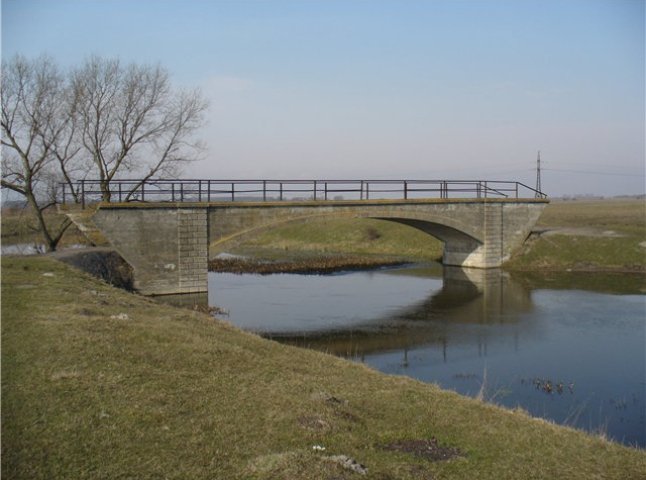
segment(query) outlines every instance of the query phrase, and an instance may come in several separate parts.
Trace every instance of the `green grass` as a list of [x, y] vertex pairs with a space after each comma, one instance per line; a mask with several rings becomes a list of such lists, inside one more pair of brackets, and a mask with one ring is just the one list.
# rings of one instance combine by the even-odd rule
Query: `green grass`
[[[526, 416], [523, 412], [505, 410], [403, 377], [388, 376], [329, 355], [282, 345], [241, 331], [201, 313], [169, 307], [111, 287], [48, 258], [3, 258], [2, 270], [2, 479], [101, 479], [124, 478], [319, 479], [346, 478], [403, 479], [422, 478], [445, 479], [593, 478], [639, 479], [646, 471], [646, 453]], [[382, 445], [398, 440], [431, 438], [436, 437], [442, 445], [460, 448], [465, 457], [435, 463], [408, 454], [383, 450]], [[348, 471], [329, 459], [333, 455], [348, 455], [369, 468], [367, 477]], [[313, 445], [325, 446], [325, 451], [312, 450]]]
[[584, 270], [630, 271], [641, 272], [646, 271], [646, 204], [644, 200], [611, 200], [554, 202], [546, 208], [537, 225], [536, 229], [555, 229], [554, 234], [543, 234], [527, 243], [506, 266], [508, 269], [537, 271], [544, 270]]
[[324, 218], [298, 222], [292, 222], [282, 226], [264, 230], [257, 234], [244, 237], [233, 243], [218, 245], [218, 250], [212, 250], [212, 254], [225, 251], [252, 255], [263, 258], [273, 259], [297, 256], [326, 255], [363, 255], [384, 256], [416, 260], [438, 260], [442, 254], [442, 244], [439, 240], [411, 227], [387, 221], [371, 219]]

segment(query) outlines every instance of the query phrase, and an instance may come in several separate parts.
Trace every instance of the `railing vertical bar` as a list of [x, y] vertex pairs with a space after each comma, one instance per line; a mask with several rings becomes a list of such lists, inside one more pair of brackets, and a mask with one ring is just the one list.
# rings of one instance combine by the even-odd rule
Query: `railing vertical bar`
[[360, 200], [363, 200], [364, 198], [364, 182], [362, 179], [360, 182]]
[[174, 202], [175, 202], [175, 184], [173, 181], [171, 184], [171, 201]]
[[328, 184], [326, 181], [324, 184], [324, 198], [327, 202], [328, 198]]
[[283, 199], [283, 185], [282, 181], [279, 185], [279, 200], [282, 201]]
[[201, 202], [202, 200], [202, 182], [200, 179], [198, 182], [198, 201]]
[[207, 182], [207, 202], [209, 202], [210, 204], [211, 198], [211, 182], [209, 179]]
[[231, 185], [231, 201], [234, 202], [235, 200], [235, 183], [232, 182]]
[[145, 201], [145, 183], [147, 182], [143, 181], [141, 185], [141, 198], [142, 202]]
[[315, 179], [313, 182], [313, 200], [316, 201], [317, 199], [317, 182]]
[[267, 190], [266, 188], [267, 184], [266, 180], [263, 180], [263, 201], [265, 201], [267, 200], [266, 193], [267, 195]]
[[83, 180], [81, 180], [81, 199], [82, 209], [85, 209], [85, 181]]
[[183, 182], [180, 181], [179, 183], [180, 189], [180, 202], [183, 202], [184, 200], [184, 195]]
[[366, 200], [369, 200], [370, 197], [369, 182], [366, 182]]
[[408, 186], [407, 181], [404, 181], [404, 199], [407, 200], [408, 198]]

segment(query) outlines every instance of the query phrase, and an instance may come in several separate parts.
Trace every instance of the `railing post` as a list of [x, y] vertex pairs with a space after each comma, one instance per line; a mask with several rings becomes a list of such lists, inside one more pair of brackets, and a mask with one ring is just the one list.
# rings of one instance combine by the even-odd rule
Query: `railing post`
[[327, 202], [328, 198], [328, 185], [326, 181], [324, 184], [324, 198]]
[[408, 198], [408, 188], [407, 181], [404, 181], [404, 199], [407, 200]]
[[172, 202], [175, 202], [175, 185], [173, 181], [171, 184], [171, 198]]
[[210, 204], [211, 198], [211, 182], [209, 179], [207, 182], [207, 202], [209, 202]]
[[118, 184], [118, 191], [119, 201], [121, 204], [122, 200], [122, 185], [120, 181]]
[[484, 198], [487, 199], [488, 197], [488, 183], [486, 180], [484, 183], [484, 190], [485, 188], [484, 194]]
[[317, 199], [317, 182], [315, 179], [313, 182], [313, 189], [314, 187], [313, 194], [313, 198], [315, 202]]
[[85, 209], [85, 180], [81, 180], [81, 201], [82, 209]]
[[360, 200], [361, 200], [365, 199], [363, 197], [364, 184], [364, 181], [362, 180], [360, 183]]
[[200, 180], [198, 180], [198, 201], [201, 202], [202, 200], [202, 181]]
[[366, 182], [366, 200], [369, 200], [369, 193], [370, 195], [369, 186], [369, 182]]
[[518, 182], [515, 182], [515, 197], [516, 199], [520, 198], [518, 197], [519, 193], [519, 187]]
[[279, 200], [282, 201], [283, 199], [283, 186], [282, 181], [279, 185]]
[[180, 184], [180, 202], [183, 202], [184, 200], [183, 182], [180, 181], [179, 186]]
[[147, 182], [143, 181], [141, 185], [141, 200], [142, 202], [145, 201], [145, 183]]
[[266, 200], [266, 192], [267, 194], [266, 187], [266, 180], [263, 180], [263, 202], [267, 201]]
[[62, 183], [62, 204], [65, 205], [66, 203], [66, 187], [65, 183]]
[[231, 201], [234, 202], [235, 200], [235, 183], [232, 182], [231, 185]]

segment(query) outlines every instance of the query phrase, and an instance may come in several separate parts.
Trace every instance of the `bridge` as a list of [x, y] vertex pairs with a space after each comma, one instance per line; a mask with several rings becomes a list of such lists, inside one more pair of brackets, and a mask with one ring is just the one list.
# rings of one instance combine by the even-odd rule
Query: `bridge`
[[[123, 180], [110, 182], [110, 202], [105, 202], [105, 189], [100, 189], [100, 182], [85, 180], [75, 184], [76, 200], [83, 210], [68, 208], [68, 215], [91, 238], [103, 237], [134, 269], [134, 287], [143, 294], [152, 295], [207, 292], [208, 247], [228, 241], [237, 236], [295, 221], [306, 221], [327, 216], [381, 219], [411, 226], [439, 239], [444, 243], [443, 264], [448, 265], [481, 268], [499, 268], [524, 242], [549, 200], [543, 194], [519, 182], [468, 180]], [[72, 197], [64, 191], [63, 211]]]

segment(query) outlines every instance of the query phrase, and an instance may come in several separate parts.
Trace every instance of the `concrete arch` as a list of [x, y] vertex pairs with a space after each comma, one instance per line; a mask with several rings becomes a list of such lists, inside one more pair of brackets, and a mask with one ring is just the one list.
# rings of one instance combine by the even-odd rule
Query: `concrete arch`
[[412, 214], [405, 212], [380, 211], [364, 212], [353, 210], [345, 212], [336, 211], [321, 213], [309, 213], [284, 216], [280, 215], [272, 218], [266, 218], [225, 235], [214, 238], [217, 234], [217, 226], [216, 224], [209, 234], [209, 251], [218, 246], [229, 242], [233, 242], [245, 235], [256, 234], [284, 225], [297, 222], [305, 222], [316, 219], [335, 218], [343, 217], [350, 218], [364, 218], [388, 221], [412, 227], [440, 240], [444, 244], [443, 263], [454, 265], [464, 265], [469, 258], [481, 254], [483, 242], [471, 226], [463, 225], [458, 220], [445, 216], [435, 216]]

